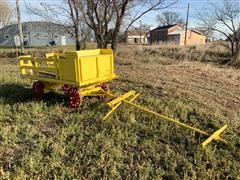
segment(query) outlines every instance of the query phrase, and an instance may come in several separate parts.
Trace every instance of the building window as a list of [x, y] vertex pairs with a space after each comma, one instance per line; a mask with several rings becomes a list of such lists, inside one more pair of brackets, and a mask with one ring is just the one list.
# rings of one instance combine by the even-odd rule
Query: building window
[[40, 39], [40, 33], [38, 33], [32, 37], [35, 37], [33, 38]]
[[5, 38], [9, 38], [9, 35], [6, 35]]
[[58, 38], [58, 36], [55, 36], [55, 38]]
[[24, 35], [23, 37], [26, 38], [28, 36]]

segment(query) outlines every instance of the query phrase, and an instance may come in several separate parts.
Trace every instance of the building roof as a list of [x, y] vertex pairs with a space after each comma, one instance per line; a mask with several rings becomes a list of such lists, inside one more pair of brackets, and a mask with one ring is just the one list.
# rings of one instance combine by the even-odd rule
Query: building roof
[[163, 30], [168, 29], [177, 25], [179, 24], [174, 24], [174, 25], [160, 26], [150, 31], [160, 30]]
[[[58, 24], [50, 22], [40, 21], [31, 21], [27, 22], [23, 22], [22, 24], [23, 34], [25, 34], [29, 32], [38, 32], [51, 31], [49, 32], [58, 31], [63, 31], [64, 27], [63, 25]], [[17, 24], [13, 24], [11, 25], [3, 27], [5, 28], [0, 29], [0, 33], [7, 34], [17, 34], [18, 32], [18, 26]]]
[[195, 29], [189, 29], [189, 30], [194, 32], [200, 35], [204, 35], [205, 34]]
[[138, 27], [134, 27], [132, 28], [127, 31], [127, 35], [130, 36], [140, 36], [140, 34], [143, 36], [147, 36], [147, 34], [149, 31], [148, 27], [140, 27], [142, 28]]
[[141, 36], [147, 36], [147, 32], [145, 31], [128, 31], [127, 34], [129, 36], [140, 36], [141, 33]]

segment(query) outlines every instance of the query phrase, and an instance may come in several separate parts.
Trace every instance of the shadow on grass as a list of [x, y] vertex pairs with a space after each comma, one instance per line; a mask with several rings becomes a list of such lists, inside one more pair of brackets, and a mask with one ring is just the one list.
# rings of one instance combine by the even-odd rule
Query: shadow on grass
[[[31, 88], [27, 88], [22, 85], [11, 83], [13, 84], [1, 84], [0, 87], [0, 99], [4, 100], [3, 101], [3, 103], [12, 105], [16, 103], [21, 103], [33, 101], [37, 101], [33, 94], [32, 90]], [[43, 101], [47, 103], [48, 106], [50, 106], [64, 102], [64, 96], [61, 95], [54, 92], [51, 92], [44, 95]]]

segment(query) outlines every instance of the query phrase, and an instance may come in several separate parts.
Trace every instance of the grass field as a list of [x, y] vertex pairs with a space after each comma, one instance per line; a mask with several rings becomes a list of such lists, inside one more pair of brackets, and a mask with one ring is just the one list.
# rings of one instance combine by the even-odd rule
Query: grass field
[[96, 98], [85, 98], [83, 106], [76, 110], [68, 109], [61, 93], [50, 93], [41, 101], [36, 101], [32, 94], [30, 80], [20, 78], [16, 59], [1, 58], [0, 63], [0, 160], [0, 179], [8, 178], [13, 179], [37, 178], [42, 179], [75, 179], [163, 179], [240, 179], [240, 71], [231, 67], [184, 60], [164, 57], [147, 49], [139, 47], [120, 47], [116, 62], [116, 72], [120, 77], [110, 83], [111, 89], [118, 94], [126, 92], [133, 89], [141, 93], [136, 103], [204, 130], [211, 133], [227, 123], [229, 127], [221, 136], [228, 141], [228, 145], [212, 142], [204, 149], [199, 145], [207, 138], [198, 134], [134, 109], [124, 104], [106, 121], [101, 120], [107, 111], [104, 101]]

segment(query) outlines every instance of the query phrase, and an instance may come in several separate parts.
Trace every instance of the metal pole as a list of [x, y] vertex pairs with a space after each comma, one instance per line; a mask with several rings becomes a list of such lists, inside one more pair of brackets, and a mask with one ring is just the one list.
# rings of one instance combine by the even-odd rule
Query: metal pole
[[142, 21], [140, 19], [140, 45], [142, 45]]
[[[179, 121], [168, 117], [160, 114], [151, 110], [148, 109], [136, 104], [131, 102], [124, 99], [123, 98], [123, 102], [124, 102], [131, 105], [132, 106], [136, 108], [149, 113], [156, 116], [160, 117], [160, 118], [174, 123], [186, 128], [194, 131], [209, 137], [210, 136], [212, 135], [208, 133], [199, 129], [188, 125]], [[227, 141], [219, 137], [218, 140], [226, 144], [227, 144]], [[222, 128], [225, 129], [226, 129], [227, 126], [226, 125]]]
[[24, 53], [24, 50], [23, 37], [22, 27], [21, 16], [19, 4], [19, 0], [16, 0], [16, 8], [17, 12], [18, 26], [20, 41], [20, 43], [21, 51], [19, 52]]
[[187, 37], [188, 25], [189, 11], [189, 4], [188, 2], [188, 6], [187, 15], [186, 22], [185, 35], [184, 45], [188, 44], [187, 43]]

